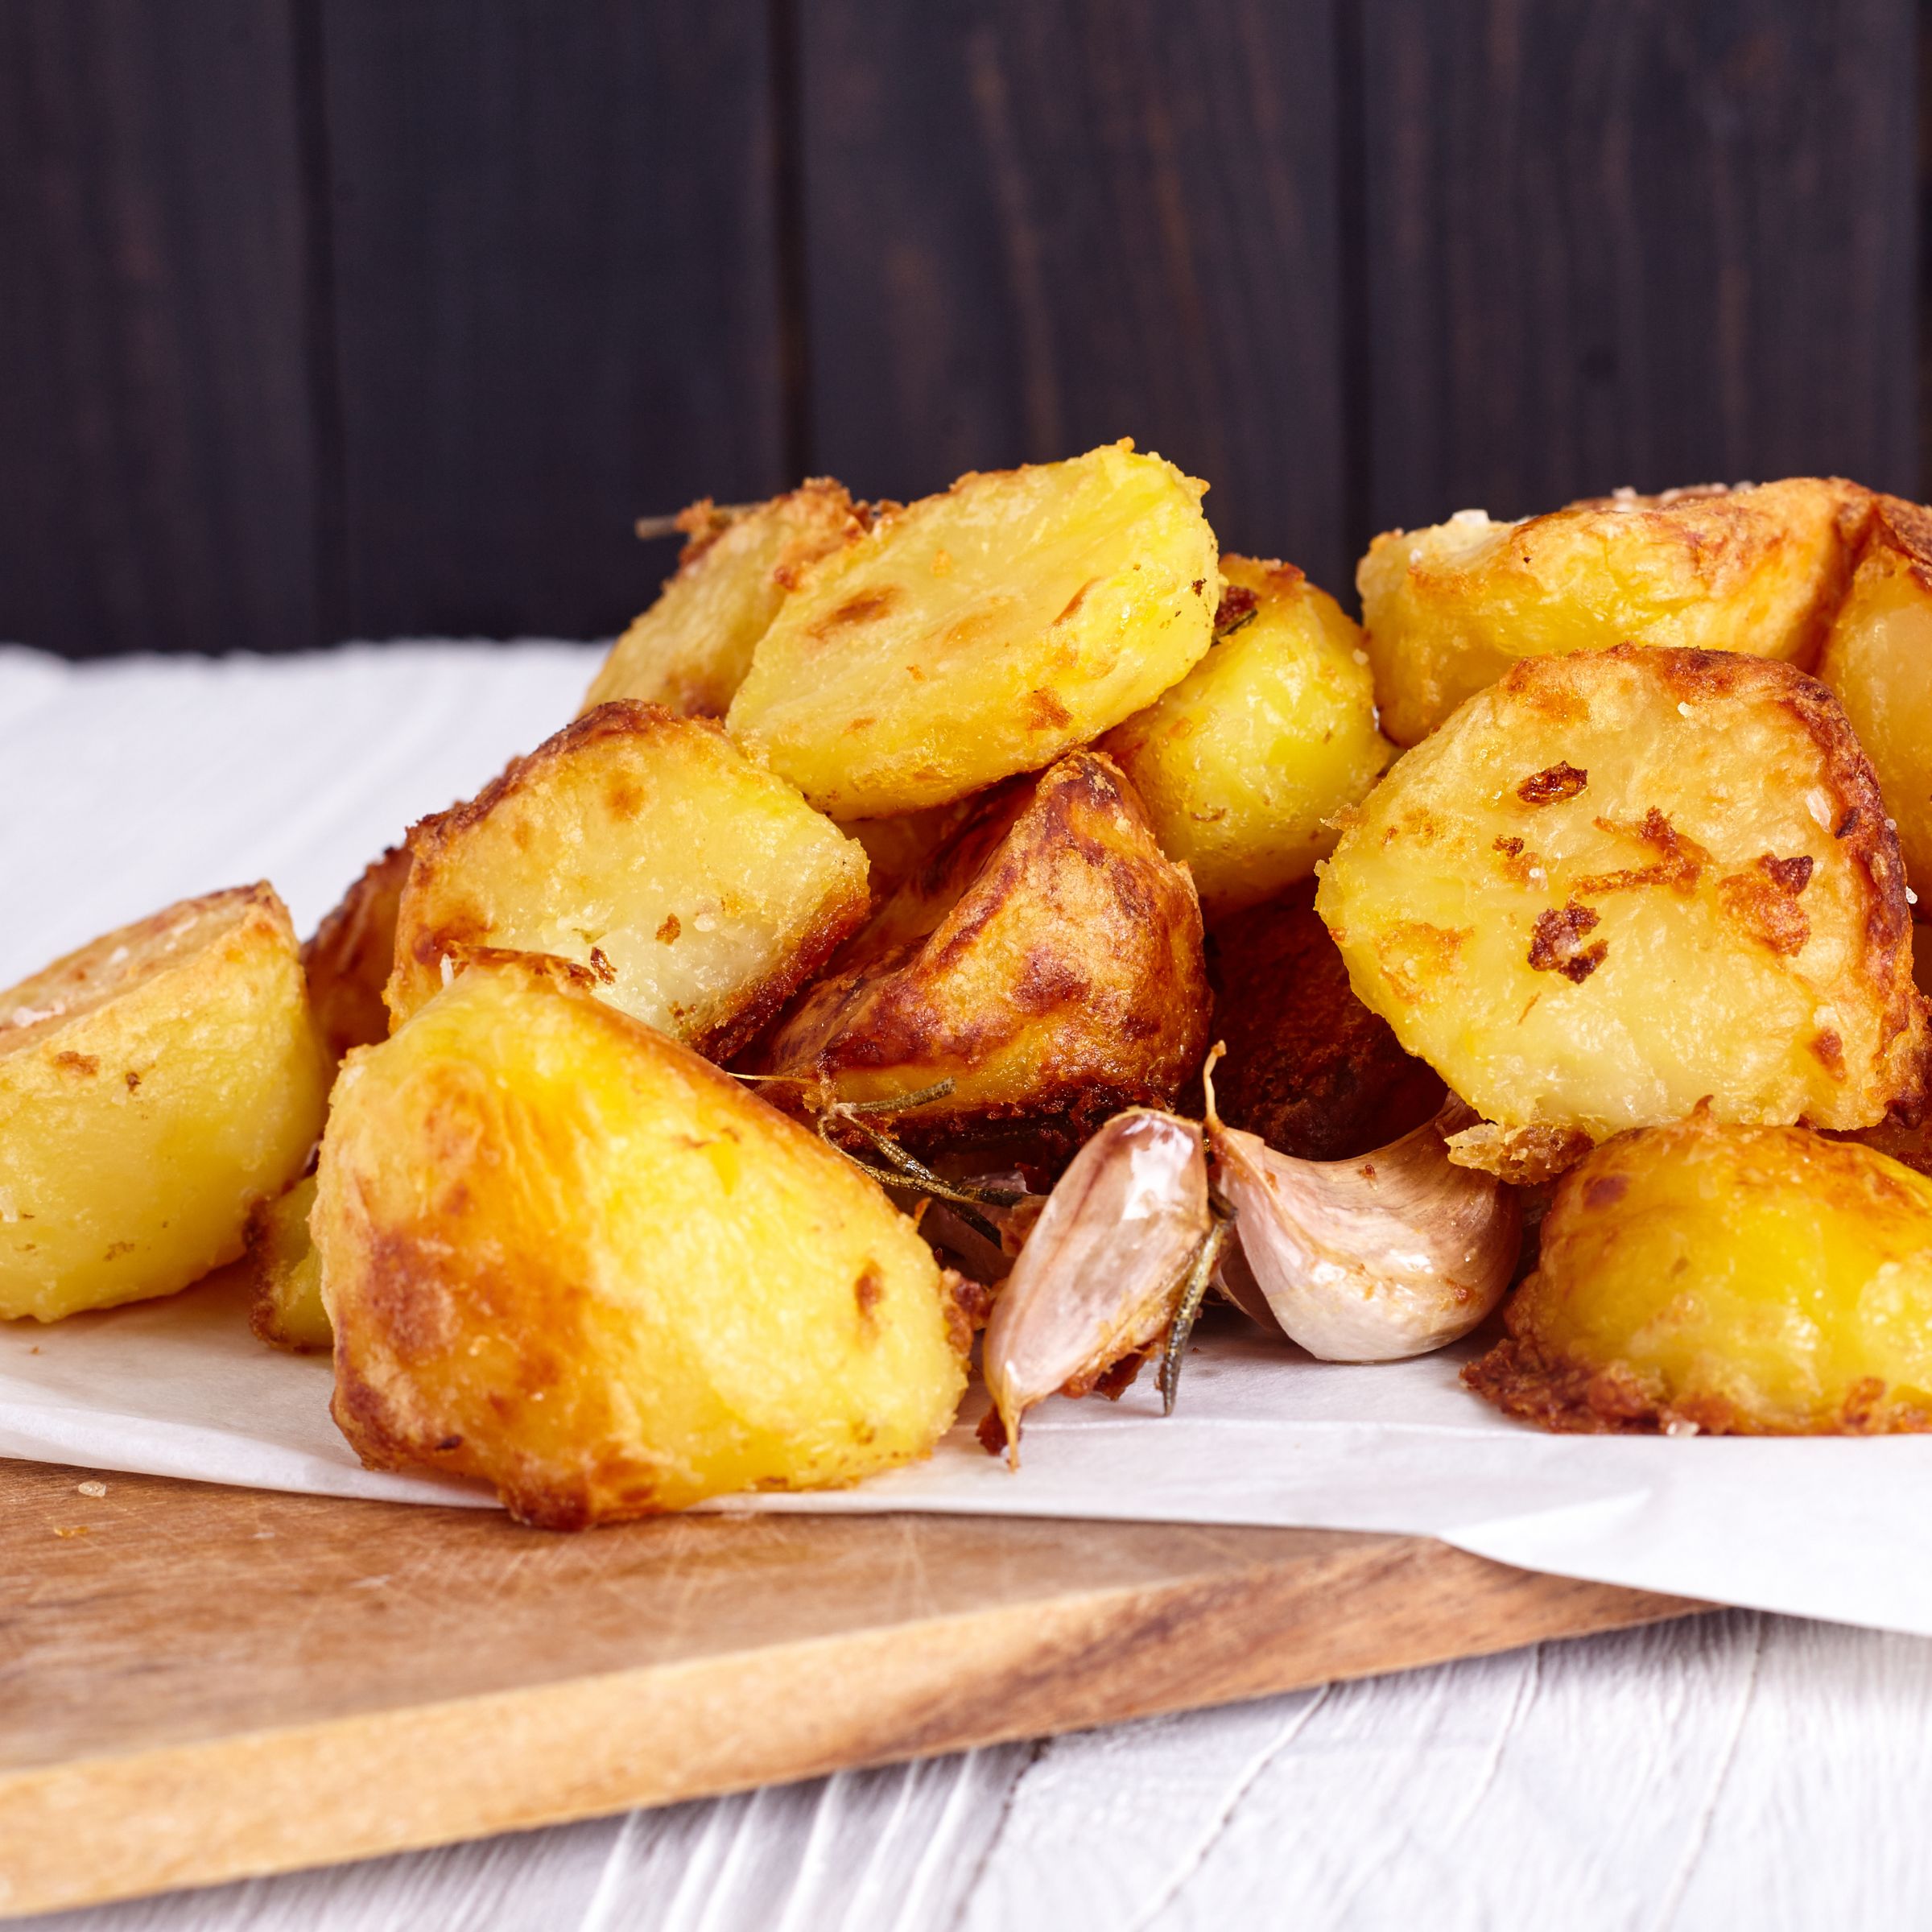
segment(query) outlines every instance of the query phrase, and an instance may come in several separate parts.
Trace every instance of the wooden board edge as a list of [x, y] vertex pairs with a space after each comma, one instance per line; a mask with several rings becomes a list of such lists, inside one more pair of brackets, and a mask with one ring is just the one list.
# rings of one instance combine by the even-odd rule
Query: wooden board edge
[[[1680, 1600], [1517, 1571], [1420, 1538], [1365, 1538], [1332, 1555], [948, 1616], [751, 1652], [16, 1772], [0, 1780], [0, 1918], [349, 1860], [1249, 1698], [1679, 1616], [1705, 1608]], [[737, 1714], [759, 1711], [755, 1732]]]

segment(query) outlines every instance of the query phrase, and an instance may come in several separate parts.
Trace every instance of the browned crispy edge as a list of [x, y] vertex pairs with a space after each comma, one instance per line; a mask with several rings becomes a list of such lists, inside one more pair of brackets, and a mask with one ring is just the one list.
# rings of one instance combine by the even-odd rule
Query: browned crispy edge
[[1918, 504], [1889, 495], [1875, 494], [1872, 497], [1861, 563], [1887, 550], [1901, 559], [1920, 588], [1932, 593], [1932, 512]]
[[[955, 1106], [935, 1102], [893, 1122], [892, 1132], [910, 1149], [926, 1152], [964, 1141], [990, 1140], [1008, 1132], [1024, 1134], [1043, 1156], [1070, 1154], [1105, 1120], [1126, 1108], [1170, 1106], [1206, 1051], [1210, 1005], [1199, 906], [1189, 874], [1161, 857], [1144, 805], [1127, 777], [1106, 754], [1084, 746], [1067, 753], [1032, 782], [1030, 795], [1003, 787], [929, 864], [927, 875], [937, 875], [961, 848], [1000, 833], [958, 897], [967, 915], [941, 940], [936, 930], [911, 956], [866, 958], [863, 931], [856, 937], [856, 960], [809, 990], [784, 1023], [786, 1030], [750, 1070], [801, 1075], [807, 1063], [821, 1077], [832, 1077], [844, 1067], [918, 1061], [933, 1045], [917, 1011], [878, 1012], [864, 1061], [843, 1059], [837, 1050], [843, 1016], [878, 979], [892, 976], [931, 947], [921, 980], [940, 972], [973, 943], [985, 924], [1009, 898], [1025, 858], [1008, 848], [1006, 836], [1022, 817], [1041, 810], [1057, 822], [1059, 840], [1132, 887], [1124, 896], [1146, 902], [1152, 886], [1172, 884], [1166, 905], [1149, 916], [1164, 930], [1178, 919], [1184, 971], [1160, 991], [1195, 1015], [1195, 1024], [1179, 1043], [1166, 1074], [1112, 1079], [1100, 1070], [1030, 1100]], [[1124, 811], [1164, 870], [1156, 881], [1143, 881], [1141, 862], [1097, 841], [1073, 823], [1081, 807], [1100, 815]], [[955, 1041], [945, 1051], [965, 1058], [969, 1043]], [[781, 1107], [790, 1104], [782, 1088], [770, 1096]]]
[[1879, 1435], [1932, 1432], [1932, 1414], [1913, 1403], [1888, 1401], [1885, 1384], [1874, 1377], [1856, 1383], [1827, 1422], [1807, 1428], [1765, 1427], [1724, 1397], [1691, 1397], [1674, 1402], [1665, 1394], [1660, 1378], [1645, 1376], [1620, 1359], [1596, 1368], [1561, 1356], [1546, 1355], [1530, 1339], [1512, 1332], [1461, 1371], [1464, 1385], [1506, 1414], [1552, 1432], [1589, 1434], [1698, 1433], [1750, 1435]]
[[[332, 1057], [338, 1060], [353, 1046], [376, 1043], [388, 1030], [373, 1032], [355, 1022], [353, 1010], [365, 993], [387, 1020], [382, 994], [394, 967], [394, 929], [381, 930], [379, 908], [393, 891], [398, 907], [412, 860], [407, 838], [371, 861], [303, 946], [301, 956], [317, 1021], [321, 1025]], [[372, 958], [382, 961], [381, 976], [372, 986], [365, 976]]]

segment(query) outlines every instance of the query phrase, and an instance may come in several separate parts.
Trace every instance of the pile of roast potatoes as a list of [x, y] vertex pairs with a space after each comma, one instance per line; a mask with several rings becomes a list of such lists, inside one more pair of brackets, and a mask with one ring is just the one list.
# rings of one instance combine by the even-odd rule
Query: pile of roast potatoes
[[[1261, 1255], [1338, 1256], [1373, 1333], [1382, 1253], [1430, 1241], [1443, 1174], [1508, 1211], [1507, 1297], [1471, 1301], [1468, 1385], [1517, 1417], [1567, 1430], [1864, 1434], [1932, 1426], [1932, 1162], [1910, 881], [1932, 892], [1932, 515], [1845, 481], [1814, 478], [1599, 498], [1512, 523], [1473, 512], [1376, 539], [1358, 568], [1362, 625], [1290, 564], [1221, 554], [1196, 479], [1125, 441], [1067, 460], [974, 475], [911, 505], [861, 503], [826, 479], [760, 505], [687, 510], [679, 569], [609, 654], [576, 719], [373, 863], [305, 944], [266, 883], [176, 903], [0, 993], [0, 1318], [47, 1322], [177, 1291], [241, 1259], [266, 1344], [333, 1353], [335, 1418], [367, 1463], [481, 1478], [524, 1521], [564, 1529], [683, 1507], [721, 1492], [842, 1485], [926, 1455], [951, 1426], [1042, 1200], [1062, 1232], [1104, 1212], [1116, 1256], [1135, 1238], [1131, 1121], [1208, 1122], [1207, 1178], [1226, 1237], [1212, 1283], [1297, 1353], [1406, 1351], [1308, 1339]], [[1158, 1334], [1110, 1331], [1069, 1390], [1116, 1393], [1179, 1319], [1163, 1302]], [[1377, 1248], [1352, 1241], [1389, 1150], [1410, 1182]], [[1063, 1277], [1098, 1307], [1109, 1291], [1092, 1260]], [[1110, 1122], [1128, 1167], [1094, 1180]]]

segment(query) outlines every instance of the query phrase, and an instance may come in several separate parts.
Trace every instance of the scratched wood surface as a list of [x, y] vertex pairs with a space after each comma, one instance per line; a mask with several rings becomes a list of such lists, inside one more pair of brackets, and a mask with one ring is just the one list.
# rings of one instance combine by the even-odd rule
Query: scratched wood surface
[[10, 1463], [0, 1476], [0, 1905], [14, 1914], [386, 1852], [1247, 1697], [1682, 1613], [1678, 1600], [1510, 1571], [1422, 1539], [1307, 1532], [920, 1517], [682, 1518], [576, 1538], [545, 1538], [486, 1513], [396, 1508], [109, 1475], [103, 1495], [81, 1491], [86, 1472]]

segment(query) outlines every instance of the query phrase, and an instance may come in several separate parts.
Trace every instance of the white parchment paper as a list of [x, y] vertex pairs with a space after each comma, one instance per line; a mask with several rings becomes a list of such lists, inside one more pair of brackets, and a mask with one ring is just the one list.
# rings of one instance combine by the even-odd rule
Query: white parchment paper
[[[1501, 1418], [1458, 1384], [1464, 1350], [1373, 1368], [1322, 1364], [1227, 1324], [1191, 1354], [1176, 1415], [1162, 1419], [1150, 1385], [1118, 1403], [1050, 1402], [1030, 1417], [1017, 1476], [977, 1448], [978, 1397], [931, 1461], [842, 1493], [736, 1501], [724, 1507], [848, 1512], [902, 1510], [1311, 1526], [1434, 1534], [1472, 1551], [1522, 1567], [1847, 1622], [1932, 1635], [1932, 1438], [1753, 1439], [1551, 1438]], [[27, 651], [0, 649], [0, 986], [101, 931], [190, 893], [268, 876], [307, 930], [364, 863], [414, 818], [469, 791], [571, 715], [597, 658], [585, 646], [478, 644], [364, 647], [295, 660], [133, 661], [73, 668]], [[0, 1455], [318, 1493], [489, 1507], [473, 1486], [363, 1471], [329, 1422], [328, 1364], [274, 1353], [252, 1340], [236, 1285], [221, 1276], [180, 1297], [54, 1324], [0, 1323]]]

